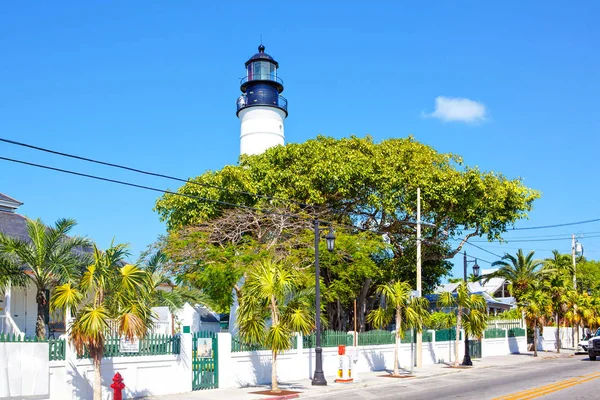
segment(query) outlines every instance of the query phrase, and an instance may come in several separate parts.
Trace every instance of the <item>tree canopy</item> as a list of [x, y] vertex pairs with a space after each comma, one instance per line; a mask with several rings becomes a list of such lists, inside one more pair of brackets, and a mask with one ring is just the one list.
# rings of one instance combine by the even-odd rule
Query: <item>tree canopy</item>
[[[320, 136], [304, 143], [273, 147], [259, 155], [242, 155], [238, 165], [204, 173], [179, 188], [176, 194], [166, 194], [157, 201], [156, 210], [168, 227], [166, 254], [176, 259], [176, 273], [184, 274], [194, 271], [206, 293], [222, 291], [223, 308], [232, 300], [226, 295], [239, 279], [245, 265], [263, 252], [280, 251], [286, 258], [296, 257], [297, 267], [307, 267], [313, 262], [310, 219], [317, 218], [333, 222], [337, 232], [344, 231], [339, 241], [344, 257], [335, 252], [323, 259], [323, 275], [325, 279], [339, 266], [323, 296], [330, 299], [373, 298], [377, 285], [395, 280], [407, 281], [414, 286], [416, 265], [416, 191], [422, 189], [421, 215], [424, 222], [422, 249], [424, 292], [431, 291], [451, 268], [447, 260], [453, 257], [471, 236], [485, 236], [489, 239], [499, 239], [508, 226], [526, 217], [539, 193], [526, 187], [520, 179], [509, 179], [498, 173], [481, 171], [475, 167], [465, 166], [459, 156], [437, 152], [431, 147], [418, 142], [414, 138], [390, 139], [377, 143], [370, 137], [337, 139]], [[369, 237], [361, 236], [365, 230], [376, 233]], [[246, 207], [235, 210], [234, 203]]]

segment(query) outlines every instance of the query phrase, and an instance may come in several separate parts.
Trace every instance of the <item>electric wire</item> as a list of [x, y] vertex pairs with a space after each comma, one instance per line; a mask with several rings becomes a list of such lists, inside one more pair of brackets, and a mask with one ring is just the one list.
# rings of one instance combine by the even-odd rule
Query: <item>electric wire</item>
[[[503, 240], [503, 243], [509, 243], [530, 242], [538, 242], [557, 241], [570, 240], [573, 238], [571, 237], [564, 237], [560, 238], [556, 238], [538, 239], [529, 239], [519, 240], [521, 239], [513, 240]], [[591, 236], [586, 236], [586, 238], [595, 238], [600, 237], [600, 235], [589, 235]], [[474, 241], [472, 242], [479, 243], [490, 243], [487, 241]]]
[[[61, 156], [98, 164], [147, 175], [196, 185], [239, 194], [247, 195], [262, 199], [283, 201], [306, 207], [314, 207], [314, 205], [309, 204], [295, 200], [258, 194], [245, 191], [241, 191], [207, 183], [197, 182], [188, 179], [184, 179], [164, 174], [147, 171], [140, 169], [80, 156], [73, 154], [58, 151], [34, 145], [0, 137], [0, 142], [6, 143], [48, 153]], [[527, 227], [514, 227], [506, 231], [507, 234], [512, 231], [525, 230], [544, 229], [585, 224], [600, 221], [600, 218], [587, 220], [550, 225]]]
[[497, 257], [501, 258], [503, 257], [486, 249], [480, 246], [479, 246], [467, 241], [465, 243], [470, 245], [481, 250]]
[[284, 201], [305, 207], [313, 207], [313, 206], [299, 201], [271, 196], [262, 195], [249, 192], [231, 189], [216, 185], [206, 183], [198, 182], [192, 180], [180, 178], [168, 175], [144, 170], [108, 162], [98, 160], [58, 151], [37, 146], [4, 138], [0, 138], [0, 142], [6, 143], [52, 154], [75, 159], [115, 168], [121, 169], [146, 175], [163, 178], [175, 181], [192, 184], [205, 187], [226, 191], [230, 193], [234, 193], [253, 196], [262, 199]]

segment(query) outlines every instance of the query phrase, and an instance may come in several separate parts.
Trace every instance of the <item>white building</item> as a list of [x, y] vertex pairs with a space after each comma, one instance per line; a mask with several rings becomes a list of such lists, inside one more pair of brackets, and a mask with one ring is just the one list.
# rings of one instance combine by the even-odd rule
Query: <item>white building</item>
[[[0, 296], [0, 333], [25, 333], [26, 337], [35, 335], [35, 328], [37, 315], [36, 291], [34, 286], [30, 284], [26, 288], [9, 286], [4, 289], [4, 296]], [[23, 240], [28, 240], [27, 227], [27, 218], [15, 212], [23, 203], [0, 192], [0, 232], [10, 236]], [[60, 330], [61, 326], [55, 326], [59, 323], [48, 320], [50, 329], [56, 328]], [[62, 326], [64, 330], [64, 323]]]

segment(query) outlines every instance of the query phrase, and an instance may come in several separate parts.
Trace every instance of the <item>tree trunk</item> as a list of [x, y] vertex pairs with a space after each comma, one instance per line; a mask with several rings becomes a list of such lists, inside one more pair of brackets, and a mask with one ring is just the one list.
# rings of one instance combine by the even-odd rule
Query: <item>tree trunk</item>
[[102, 390], [101, 367], [101, 358], [95, 357], [93, 361], [94, 367], [94, 377], [93, 396], [93, 400], [102, 400]]
[[459, 365], [459, 349], [460, 339], [459, 341], [460, 334], [460, 330], [462, 322], [462, 307], [458, 306], [457, 319], [456, 329], [455, 348], [455, 354], [454, 367], [458, 367]]
[[359, 315], [360, 328], [359, 329], [360, 333], [365, 331], [365, 327], [366, 299], [369, 289], [371, 283], [371, 279], [367, 278], [363, 284], [360, 294], [358, 303], [359, 307], [358, 311]]
[[44, 339], [46, 336], [45, 320], [44, 315], [45, 317], [45, 311], [47, 302], [45, 290], [38, 288], [36, 295], [37, 309], [36, 332], [36, 336], [40, 339]]
[[533, 344], [534, 352], [534, 357], [537, 357], [537, 341], [538, 336], [537, 327], [537, 321], [534, 321], [533, 325], [534, 333], [534, 346]]
[[276, 351], [272, 351], [272, 369], [271, 373], [272, 377], [271, 378], [271, 382], [272, 392], [281, 392], [281, 391], [278, 386], [277, 377], [277, 353]]
[[399, 370], [398, 361], [399, 363], [398, 355], [400, 343], [401, 339], [400, 340], [401, 324], [401, 309], [398, 307], [396, 311], [396, 332], [395, 337], [394, 360], [394, 367], [393, 374], [397, 376], [399, 375]]
[[561, 344], [560, 341], [559, 321], [559, 315], [557, 311], [555, 314], [555, 319], [556, 319], [555, 323], [556, 327], [556, 337], [557, 349], [557, 353], [560, 353]]

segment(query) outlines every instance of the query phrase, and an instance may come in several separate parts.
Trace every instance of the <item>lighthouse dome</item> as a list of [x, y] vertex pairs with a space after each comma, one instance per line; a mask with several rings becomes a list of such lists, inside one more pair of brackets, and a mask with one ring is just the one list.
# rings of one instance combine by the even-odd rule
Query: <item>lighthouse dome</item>
[[259, 52], [253, 55], [245, 64], [246, 68], [250, 63], [252, 63], [256, 61], [267, 61], [273, 63], [278, 68], [278, 64], [273, 57], [263, 51], [265, 51], [265, 46], [261, 44], [258, 48]]

